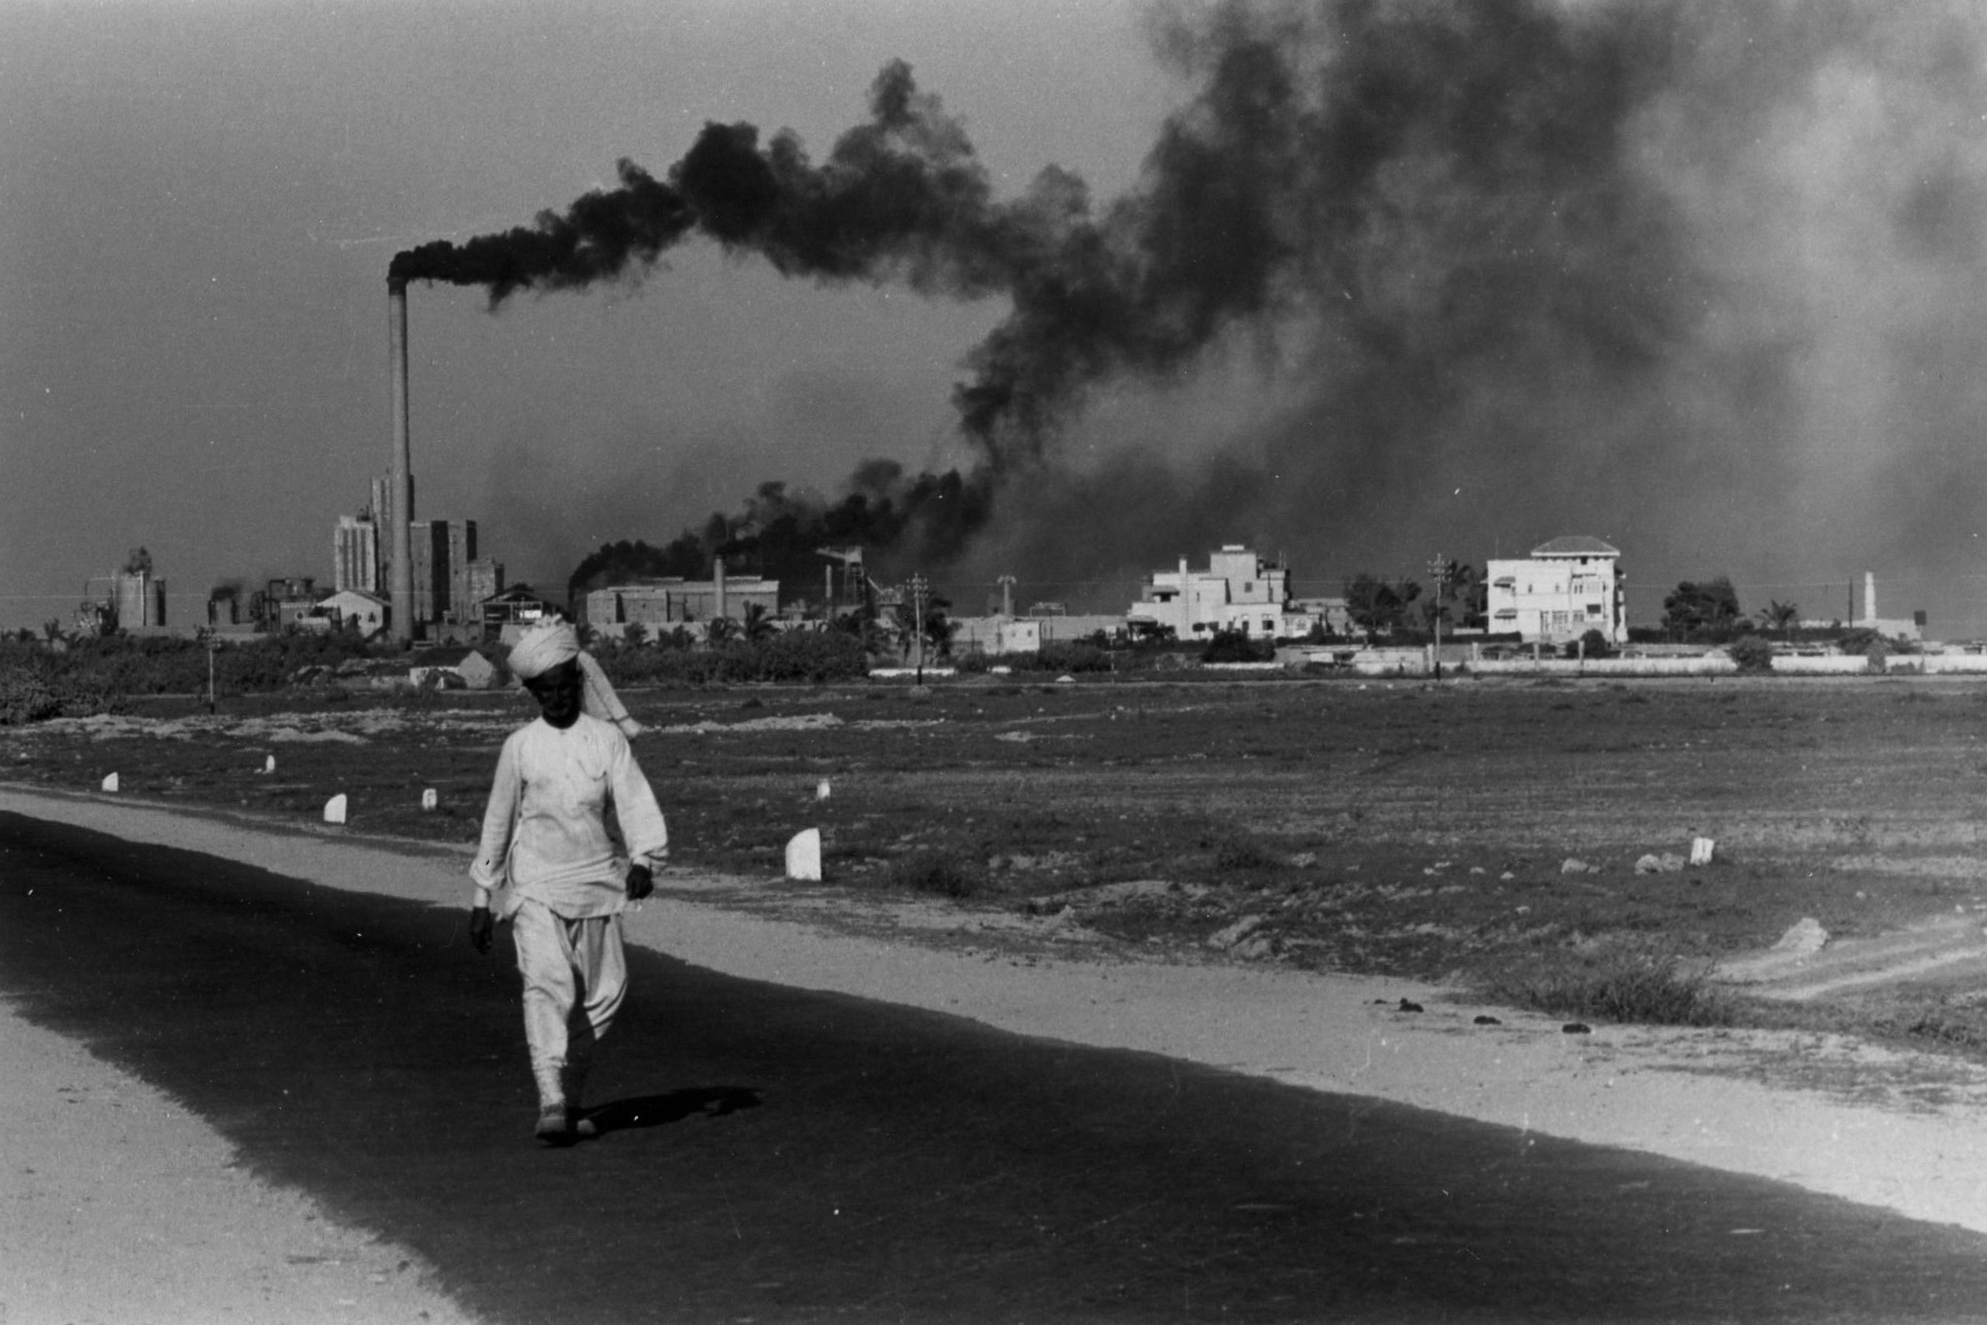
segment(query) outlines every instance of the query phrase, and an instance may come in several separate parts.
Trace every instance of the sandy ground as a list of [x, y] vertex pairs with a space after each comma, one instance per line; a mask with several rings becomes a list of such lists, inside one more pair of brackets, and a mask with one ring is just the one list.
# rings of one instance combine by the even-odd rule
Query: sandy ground
[[[1987, 1234], [1987, 1142], [1980, 1134], [1987, 1068], [1812, 1034], [1600, 1028], [1568, 1035], [1556, 1021], [1454, 1001], [1442, 990], [1401, 981], [1319, 976], [1248, 965], [1135, 960], [1065, 921], [915, 904], [851, 908], [846, 897], [780, 883], [672, 876], [627, 924], [630, 940], [726, 973], [920, 1006], [1040, 1037], [1150, 1051], [1321, 1090], [1355, 1093], [1596, 1144], [1617, 1145], [1784, 1182]], [[0, 1216], [0, 1321], [467, 1320], [427, 1286], [416, 1258], [363, 1230], [336, 1225], [300, 1193], [272, 1189], [235, 1170], [227, 1143], [163, 1096], [60, 1038], [0, 1015], [0, 1161], [7, 1176]], [[465, 901], [467, 852], [289, 831], [95, 798], [61, 798], [0, 789], [0, 807], [145, 841], [210, 853], [295, 877], [458, 907]]]
[[74, 1043], [0, 1011], [0, 1321], [7, 1325], [136, 1325], [203, 1325], [207, 1322], [464, 1322], [474, 1319], [422, 1284], [422, 1269], [408, 1253], [368, 1233], [330, 1220], [304, 1195], [259, 1181], [236, 1166], [233, 1150], [212, 1128], [142, 1081], [111, 1067]]

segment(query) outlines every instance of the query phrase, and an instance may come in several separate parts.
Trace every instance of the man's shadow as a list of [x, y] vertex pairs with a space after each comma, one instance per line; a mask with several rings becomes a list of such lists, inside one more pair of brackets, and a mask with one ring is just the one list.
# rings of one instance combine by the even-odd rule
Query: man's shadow
[[696, 1116], [715, 1118], [761, 1105], [760, 1093], [755, 1089], [735, 1086], [711, 1086], [680, 1089], [659, 1094], [616, 1100], [586, 1111], [586, 1119], [592, 1123], [598, 1134], [668, 1125]]

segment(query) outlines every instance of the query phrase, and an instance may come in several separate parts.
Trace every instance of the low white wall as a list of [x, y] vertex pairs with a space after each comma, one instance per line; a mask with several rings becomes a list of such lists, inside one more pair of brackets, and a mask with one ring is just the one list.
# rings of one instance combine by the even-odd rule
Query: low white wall
[[1612, 676], [1670, 676], [1727, 675], [1737, 672], [1737, 665], [1724, 653], [1714, 655], [1658, 658], [1553, 659], [1530, 660], [1526, 659], [1478, 660], [1467, 663], [1468, 672], [1476, 675]]
[[[1467, 663], [1469, 673], [1481, 676], [1499, 675], [1633, 677], [1731, 675], [1739, 668], [1723, 650], [1706, 655], [1662, 658], [1546, 659], [1479, 660]], [[1870, 674], [1868, 660], [1859, 654], [1776, 655], [1771, 666], [1774, 674], [1796, 676], [1852, 676]], [[1893, 674], [1987, 674], [1987, 655], [1976, 654], [1891, 655], [1886, 670]], [[1373, 674], [1423, 675], [1426, 667], [1376, 669]]]
[[1773, 670], [1778, 673], [1796, 675], [1858, 675], [1871, 673], [1868, 661], [1862, 654], [1829, 654], [1828, 655], [1776, 656], [1773, 660]]
[[1987, 674], [1987, 654], [1927, 654], [1915, 656], [1893, 656], [1890, 660], [1891, 669], [1895, 670], [1906, 664], [1918, 664], [1921, 671], [1930, 674]]

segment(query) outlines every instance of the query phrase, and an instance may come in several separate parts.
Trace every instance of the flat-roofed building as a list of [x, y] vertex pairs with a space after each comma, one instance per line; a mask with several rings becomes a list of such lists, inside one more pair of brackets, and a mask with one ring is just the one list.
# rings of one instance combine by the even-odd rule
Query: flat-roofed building
[[1626, 640], [1624, 596], [1619, 549], [1591, 536], [1558, 537], [1534, 548], [1527, 559], [1491, 559], [1486, 566], [1488, 630], [1496, 634], [1517, 633], [1524, 641], [1560, 644], [1579, 639], [1590, 631], [1598, 631], [1611, 646]]
[[756, 576], [729, 576], [719, 573], [709, 580], [695, 580], [673, 577], [635, 584], [606, 587], [589, 592], [584, 599], [584, 621], [604, 635], [620, 635], [627, 625], [640, 624], [652, 635], [679, 626], [697, 627], [721, 616], [742, 624], [751, 606], [757, 605], [768, 618], [776, 618], [779, 610], [779, 581]]
[[1230, 543], [1211, 553], [1206, 571], [1191, 571], [1184, 556], [1175, 571], [1155, 571], [1149, 576], [1141, 597], [1126, 614], [1125, 623], [1134, 634], [1150, 634], [1170, 629], [1178, 640], [1200, 639], [1225, 630], [1260, 639], [1299, 638], [1309, 633], [1323, 618], [1292, 597], [1288, 568], [1279, 560], [1272, 563], [1244, 545]]

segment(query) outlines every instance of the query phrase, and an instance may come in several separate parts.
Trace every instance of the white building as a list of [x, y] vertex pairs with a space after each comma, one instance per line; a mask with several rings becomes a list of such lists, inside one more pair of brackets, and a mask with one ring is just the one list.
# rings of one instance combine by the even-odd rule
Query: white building
[[1537, 546], [1524, 560], [1491, 560], [1486, 564], [1488, 631], [1499, 634], [1518, 633], [1523, 640], [1557, 644], [1577, 640], [1591, 630], [1599, 631], [1612, 646], [1626, 640], [1623, 580], [1618, 564], [1619, 550], [1597, 538], [1568, 535]]
[[1282, 564], [1268, 562], [1243, 545], [1229, 544], [1210, 554], [1208, 570], [1192, 572], [1183, 556], [1176, 571], [1151, 573], [1140, 600], [1130, 608], [1125, 621], [1135, 635], [1170, 628], [1178, 639], [1187, 640], [1226, 631], [1267, 639], [1303, 637], [1316, 626], [1334, 629], [1329, 607], [1335, 602], [1343, 615], [1343, 600], [1296, 600], [1291, 597], [1288, 569]]
[[349, 623], [365, 638], [370, 639], [386, 628], [388, 617], [388, 601], [379, 594], [358, 589], [346, 588], [320, 600], [316, 604], [317, 613], [342, 626]]
[[1092, 640], [1101, 632], [1107, 639], [1123, 636], [1127, 624], [1124, 617], [1091, 614], [1035, 613], [1025, 616], [953, 617], [952, 653], [957, 654], [983, 653], [994, 656], [1037, 652], [1045, 645]]

